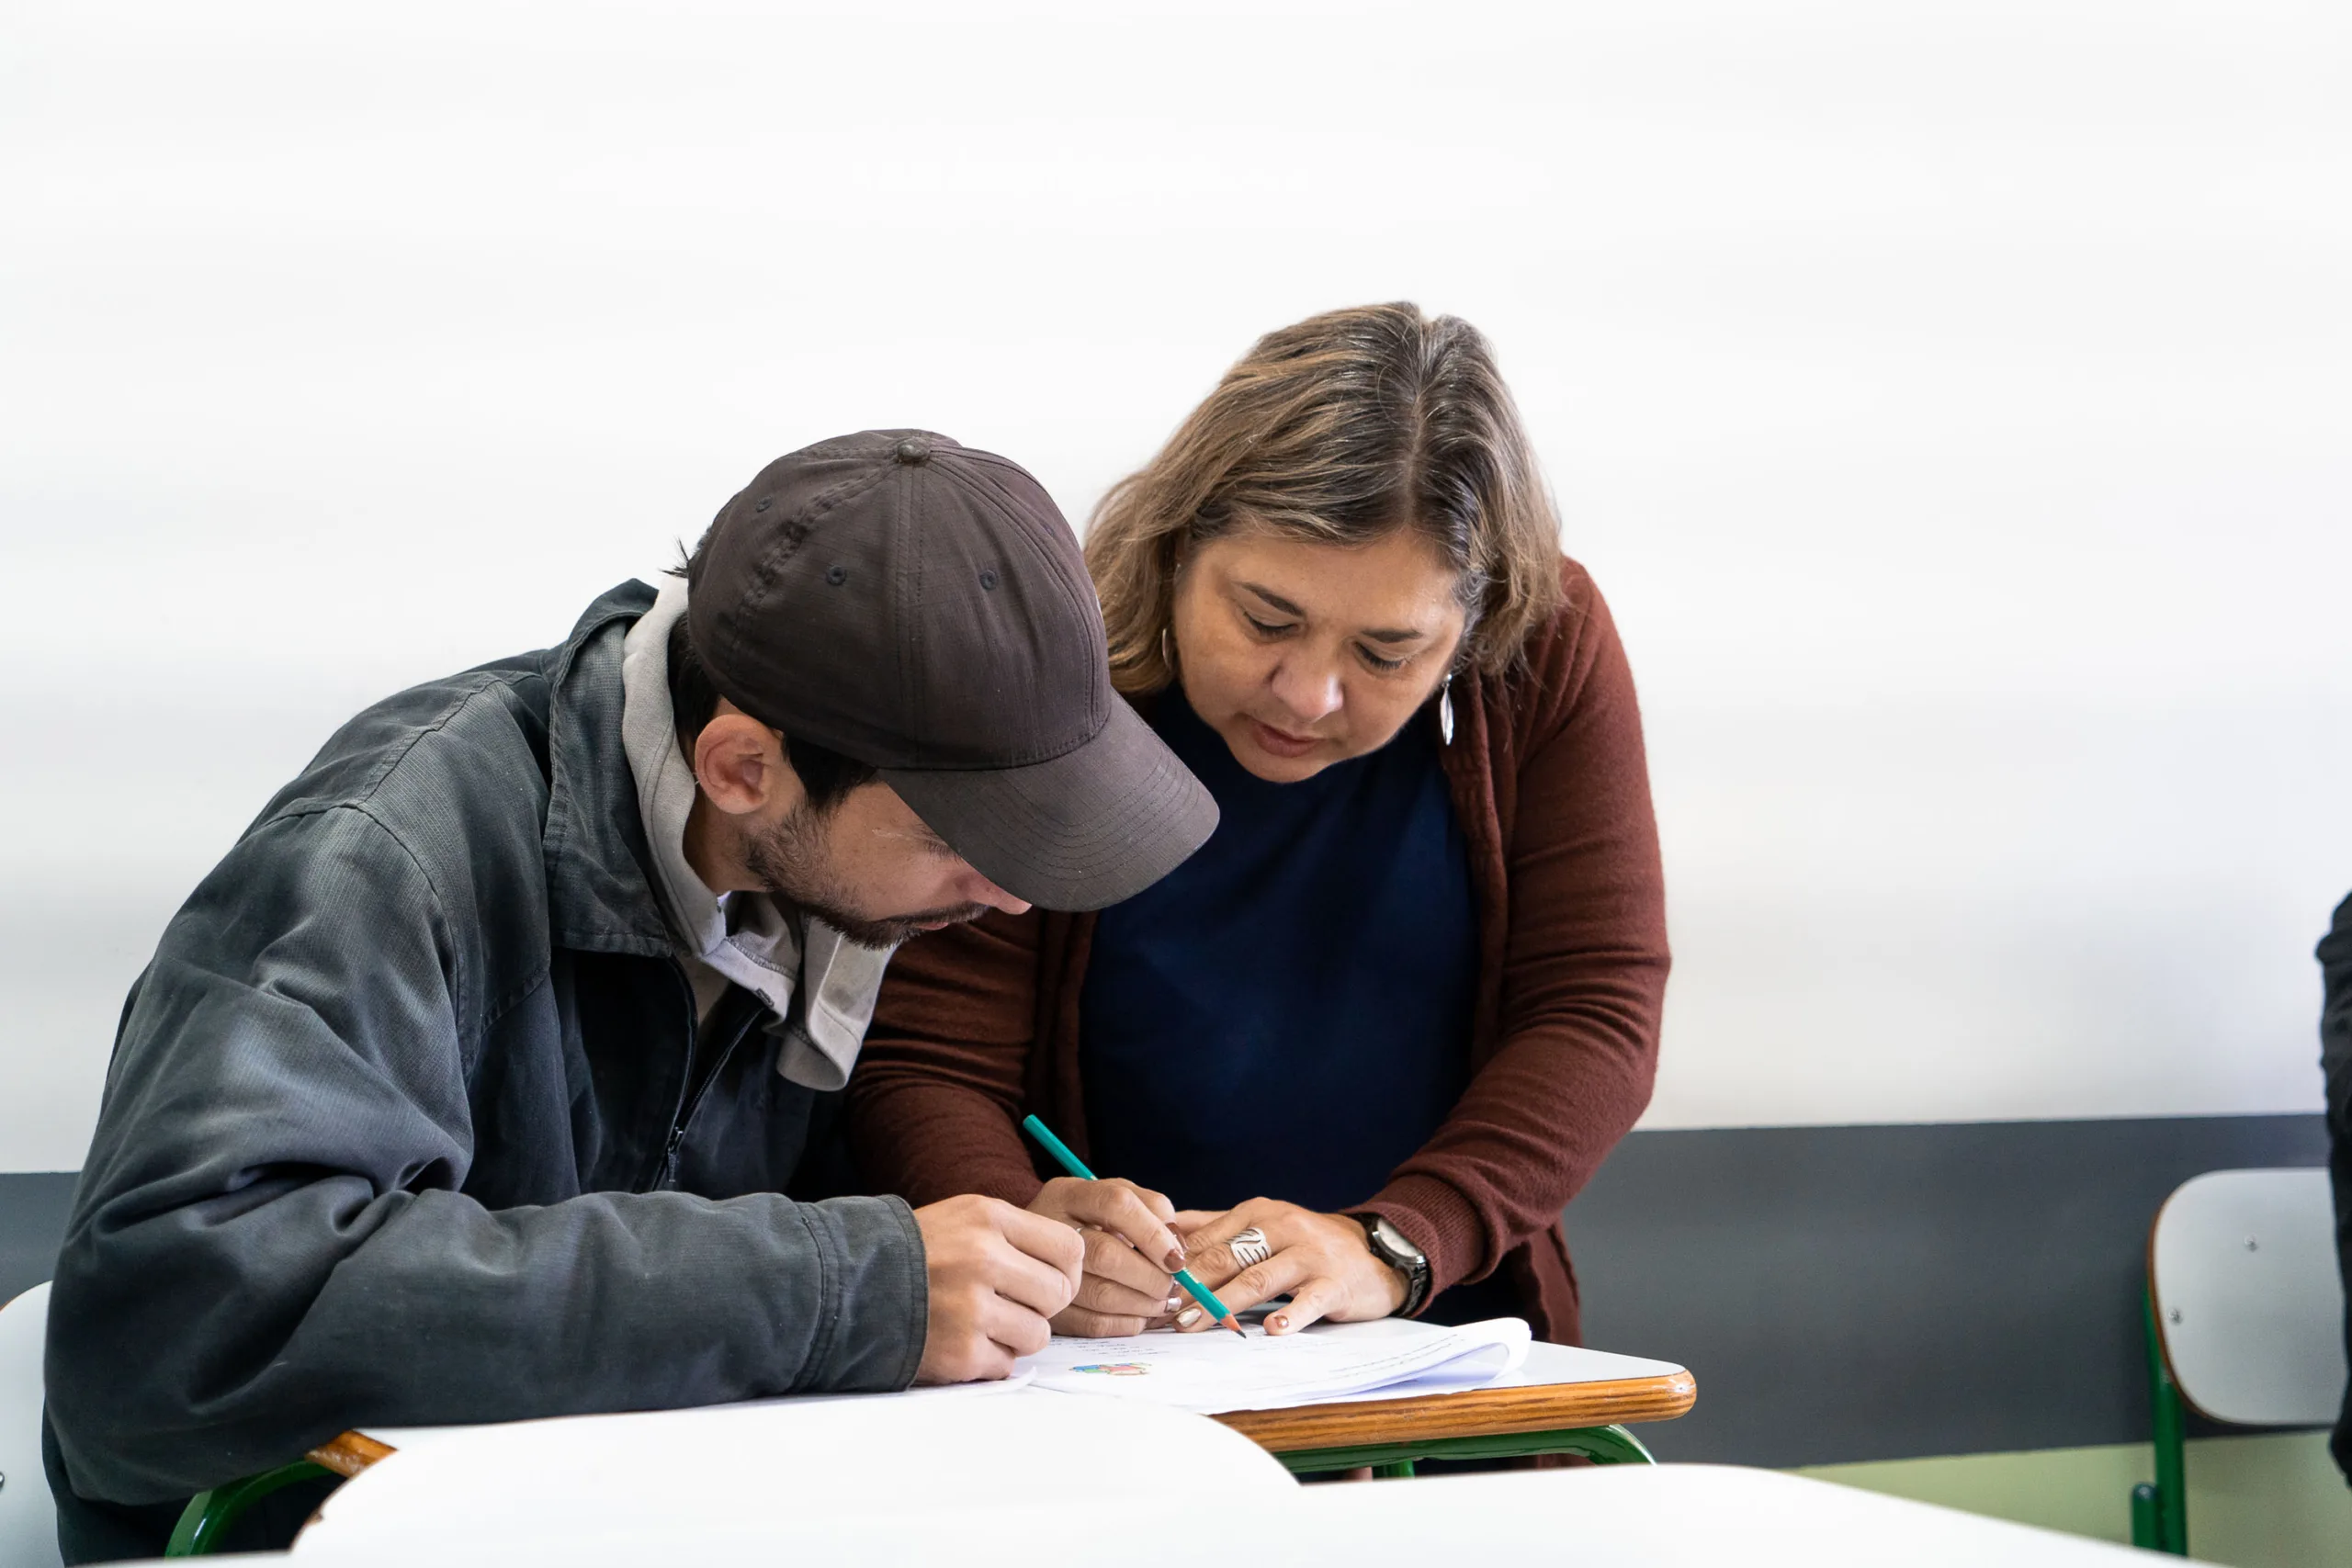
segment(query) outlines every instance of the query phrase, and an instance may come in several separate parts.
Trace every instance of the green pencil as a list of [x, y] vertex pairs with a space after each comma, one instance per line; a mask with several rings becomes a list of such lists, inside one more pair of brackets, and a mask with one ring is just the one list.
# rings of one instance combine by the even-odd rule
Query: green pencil
[[[1090, 1181], [1099, 1179], [1058, 1137], [1035, 1114], [1025, 1117], [1022, 1125], [1072, 1177]], [[1175, 1270], [1173, 1278], [1217, 1323], [1247, 1339], [1247, 1336], [1215, 1293], [1192, 1275], [1188, 1269]]]

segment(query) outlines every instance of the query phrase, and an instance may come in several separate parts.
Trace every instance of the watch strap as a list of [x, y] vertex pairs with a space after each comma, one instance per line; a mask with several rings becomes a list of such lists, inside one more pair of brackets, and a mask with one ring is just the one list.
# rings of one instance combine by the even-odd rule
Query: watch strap
[[1375, 1257], [1405, 1276], [1407, 1282], [1407, 1295], [1393, 1315], [1408, 1318], [1419, 1312], [1428, 1300], [1431, 1280], [1427, 1256], [1417, 1247], [1408, 1253], [1401, 1252], [1381, 1235], [1382, 1218], [1375, 1215], [1357, 1215], [1364, 1230], [1368, 1247]]

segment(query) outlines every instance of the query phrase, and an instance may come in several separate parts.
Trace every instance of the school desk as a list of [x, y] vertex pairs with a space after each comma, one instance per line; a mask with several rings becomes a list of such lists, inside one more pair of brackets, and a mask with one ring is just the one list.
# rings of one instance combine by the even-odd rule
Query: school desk
[[1769, 1471], [1668, 1463], [1429, 1478], [1406, 1485], [1247, 1486], [1230, 1472], [1193, 1483], [1186, 1470], [1155, 1472], [1157, 1493], [1102, 1499], [1054, 1483], [1050, 1472], [1024, 1494], [989, 1503], [932, 1501], [902, 1477], [892, 1506], [833, 1507], [795, 1494], [788, 1472], [759, 1494], [715, 1488], [667, 1513], [610, 1517], [594, 1488], [537, 1495], [526, 1517], [471, 1520], [456, 1531], [315, 1532], [297, 1545], [296, 1568], [476, 1568], [554, 1561], [571, 1568], [611, 1568], [656, 1562], [685, 1568], [774, 1568], [778, 1562], [847, 1563], [880, 1568], [953, 1562], [960, 1568], [1040, 1568], [1040, 1564], [1117, 1564], [1119, 1568], [1199, 1568], [1200, 1563], [1346, 1563], [1351, 1568], [1421, 1568], [1456, 1562], [1598, 1568], [2127, 1568], [2148, 1558], [2124, 1548]]
[[[1410, 1476], [1416, 1461], [1502, 1458], [1559, 1453], [1580, 1454], [1602, 1464], [1648, 1464], [1651, 1457], [1624, 1424], [1668, 1420], [1686, 1413], [1696, 1400], [1693, 1374], [1673, 1363], [1538, 1342], [1522, 1367], [1486, 1387], [1415, 1397], [1359, 1399], [1269, 1411], [1237, 1412], [1212, 1418], [1255, 1442], [1295, 1473], [1373, 1467], [1385, 1476]], [[306, 1461], [200, 1495], [191, 1503], [173, 1540], [173, 1555], [204, 1554], [244, 1507], [277, 1487], [328, 1471], [349, 1479], [408, 1444], [432, 1442], [443, 1427], [398, 1432], [347, 1432], [308, 1454]], [[513, 1423], [519, 1442], [533, 1424]]]

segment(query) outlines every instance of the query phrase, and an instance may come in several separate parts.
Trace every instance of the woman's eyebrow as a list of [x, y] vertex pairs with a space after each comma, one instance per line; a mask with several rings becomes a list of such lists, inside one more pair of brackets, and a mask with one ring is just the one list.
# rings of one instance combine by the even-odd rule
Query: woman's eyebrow
[[1246, 581], [1237, 581], [1236, 586], [1254, 595], [1278, 612], [1306, 619], [1307, 614], [1303, 608], [1260, 585]]
[[[1306, 619], [1308, 614], [1301, 607], [1260, 585], [1246, 581], [1236, 581], [1236, 586], [1255, 596], [1278, 612]], [[1408, 628], [1380, 628], [1363, 631], [1360, 635], [1368, 640], [1388, 645], [1407, 643], [1424, 639], [1430, 635], [1422, 630]]]

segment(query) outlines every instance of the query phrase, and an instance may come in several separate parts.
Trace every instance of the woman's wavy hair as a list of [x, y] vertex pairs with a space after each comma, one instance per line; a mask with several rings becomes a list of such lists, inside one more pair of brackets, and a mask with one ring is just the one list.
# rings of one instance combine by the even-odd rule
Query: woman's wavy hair
[[1244, 526], [1315, 543], [1362, 546], [1406, 525], [1424, 532], [1458, 572], [1458, 592], [1468, 619], [1456, 665], [1503, 675], [1561, 602], [1559, 524], [1512, 400], [1482, 334], [1458, 317], [1429, 317], [1409, 302], [1333, 310], [1267, 334], [1231, 369], [1147, 467], [1113, 486], [1094, 510], [1084, 553], [1104, 615], [1114, 686], [1130, 695], [1161, 690], [1174, 679], [1161, 636], [1170, 621], [1176, 564], [1183, 550]]

